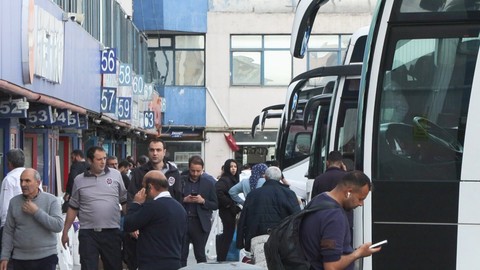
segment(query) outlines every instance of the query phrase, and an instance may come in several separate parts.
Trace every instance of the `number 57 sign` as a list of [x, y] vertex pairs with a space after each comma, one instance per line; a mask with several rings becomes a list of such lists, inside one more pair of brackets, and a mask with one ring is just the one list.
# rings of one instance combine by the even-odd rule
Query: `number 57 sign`
[[113, 88], [107, 88], [103, 87], [105, 88], [101, 88], [100, 111], [104, 113], [115, 113], [116, 107], [117, 89]]

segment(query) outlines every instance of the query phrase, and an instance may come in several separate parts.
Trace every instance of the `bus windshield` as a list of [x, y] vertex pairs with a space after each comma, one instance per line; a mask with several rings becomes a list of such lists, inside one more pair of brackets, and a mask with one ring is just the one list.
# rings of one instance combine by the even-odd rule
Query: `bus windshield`
[[[386, 180], [427, 180], [432, 179], [459, 180], [467, 115], [474, 71], [480, 42], [477, 28], [462, 26], [451, 27], [448, 31], [442, 27], [429, 26], [427, 31], [421, 31], [420, 26], [415, 26], [416, 32], [410, 27], [393, 28], [390, 40], [393, 49], [387, 52], [383, 76], [383, 82], [379, 84], [381, 100], [378, 120], [378, 178]], [[413, 38], [408, 36], [414, 32]]]

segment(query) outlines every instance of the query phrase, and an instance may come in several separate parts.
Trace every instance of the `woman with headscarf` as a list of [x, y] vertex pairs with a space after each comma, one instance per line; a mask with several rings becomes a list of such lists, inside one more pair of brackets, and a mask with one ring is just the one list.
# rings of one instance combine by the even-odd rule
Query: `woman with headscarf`
[[265, 172], [268, 167], [265, 163], [260, 163], [253, 166], [251, 176], [248, 178], [241, 179], [241, 181], [230, 189], [229, 192], [230, 197], [238, 204], [243, 205], [245, 200], [239, 196], [240, 192], [244, 194], [244, 198], [246, 198], [248, 193], [253, 190], [262, 186], [265, 182], [264, 176]]
[[225, 261], [227, 256], [228, 251], [234, 235], [236, 224], [236, 216], [240, 209], [232, 199], [228, 193], [229, 189], [239, 182], [239, 176], [240, 170], [237, 162], [231, 158], [225, 161], [223, 168], [223, 174], [216, 184], [216, 189], [219, 206], [219, 215], [222, 221], [223, 229], [223, 233], [217, 236], [216, 247], [217, 257], [217, 261]]

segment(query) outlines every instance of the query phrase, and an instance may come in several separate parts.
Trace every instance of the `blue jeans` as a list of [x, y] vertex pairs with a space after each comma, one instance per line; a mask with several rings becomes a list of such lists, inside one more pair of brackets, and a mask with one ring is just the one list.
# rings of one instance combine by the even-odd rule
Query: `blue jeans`
[[58, 258], [56, 254], [40, 259], [34, 260], [20, 260], [12, 259], [8, 264], [12, 264], [13, 265], [13, 269], [18, 270], [55, 270], [58, 263]]
[[122, 259], [121, 252], [122, 232], [118, 229], [103, 229], [102, 231], [98, 232], [91, 229], [80, 229], [78, 237], [79, 241], [79, 251], [81, 267], [82, 270], [97, 270], [99, 261], [98, 260], [100, 255], [102, 260], [104, 269], [113, 270], [122, 270]]

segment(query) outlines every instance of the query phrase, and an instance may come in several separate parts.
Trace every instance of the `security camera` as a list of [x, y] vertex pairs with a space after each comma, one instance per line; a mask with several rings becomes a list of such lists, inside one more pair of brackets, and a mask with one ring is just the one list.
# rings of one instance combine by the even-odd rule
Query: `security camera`
[[64, 13], [63, 18], [64, 21], [68, 21], [69, 20], [76, 22], [80, 25], [82, 25], [84, 20], [84, 14], [80, 13], [72, 13], [68, 12], [70, 13]]

